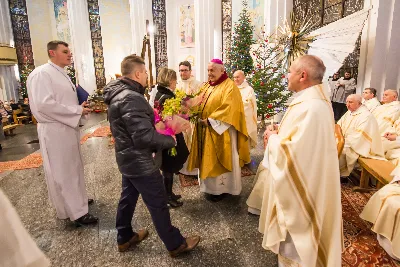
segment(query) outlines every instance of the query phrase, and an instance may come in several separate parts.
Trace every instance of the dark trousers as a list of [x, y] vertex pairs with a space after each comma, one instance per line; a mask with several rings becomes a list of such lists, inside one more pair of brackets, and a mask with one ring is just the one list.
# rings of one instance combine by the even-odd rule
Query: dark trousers
[[347, 112], [347, 108], [346, 104], [342, 103], [334, 102], [332, 102], [332, 107], [333, 109], [335, 122], [336, 122]]
[[169, 251], [174, 250], [186, 241], [179, 230], [171, 224], [170, 214], [167, 204], [167, 197], [161, 173], [158, 171], [151, 175], [138, 178], [134, 178], [130, 179], [123, 176], [122, 179], [122, 191], [117, 213], [116, 226], [118, 233], [117, 240], [118, 244], [122, 244], [128, 242], [135, 234], [132, 229], [131, 223], [139, 195], [140, 194], [149, 211], [158, 234], [161, 239]]
[[172, 196], [173, 180], [173, 175], [175, 174], [168, 172], [163, 172], [164, 182], [166, 193], [168, 198]]

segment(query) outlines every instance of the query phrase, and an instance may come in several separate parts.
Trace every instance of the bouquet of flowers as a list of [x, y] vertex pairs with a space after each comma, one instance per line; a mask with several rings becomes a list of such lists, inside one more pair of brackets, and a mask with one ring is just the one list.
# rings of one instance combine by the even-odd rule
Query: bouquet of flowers
[[[175, 98], [171, 98], [166, 100], [161, 108], [156, 102], [154, 111], [155, 117], [155, 123], [162, 122], [165, 124], [160, 127], [158, 127], [157, 131], [162, 134], [172, 136], [180, 133], [190, 128], [190, 124], [188, 120], [189, 119], [190, 109], [189, 109], [182, 105], [183, 100], [186, 96], [185, 92], [179, 90], [175, 90]], [[178, 155], [175, 147], [169, 150], [169, 154], [172, 156]]]
[[194, 95], [186, 95], [182, 100], [182, 110], [186, 112], [187, 119], [193, 123], [197, 122], [201, 112], [200, 107], [203, 100], [203, 94], [200, 92]]

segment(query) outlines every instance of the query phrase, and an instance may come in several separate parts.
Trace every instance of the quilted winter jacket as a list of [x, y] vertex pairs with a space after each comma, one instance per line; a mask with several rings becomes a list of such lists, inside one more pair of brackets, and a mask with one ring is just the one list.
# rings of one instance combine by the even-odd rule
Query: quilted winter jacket
[[108, 118], [110, 122], [111, 131], [115, 141], [116, 160], [120, 171], [122, 175], [128, 178], [134, 178], [143, 176], [147, 176], [159, 170], [161, 163], [161, 150], [175, 147], [175, 141], [172, 137], [159, 134], [155, 128], [154, 114], [153, 110], [144, 97], [144, 87], [137, 82], [124, 77], [122, 79], [114, 80], [107, 84], [104, 90], [105, 102], [108, 106]]

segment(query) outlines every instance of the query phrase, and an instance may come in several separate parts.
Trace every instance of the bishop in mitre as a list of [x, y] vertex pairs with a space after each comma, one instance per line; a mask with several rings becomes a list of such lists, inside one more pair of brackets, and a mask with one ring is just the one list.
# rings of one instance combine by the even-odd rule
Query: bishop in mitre
[[88, 200], [84, 176], [84, 169], [81, 152], [79, 122], [82, 116], [90, 113], [90, 109], [85, 107], [86, 102], [79, 105], [75, 86], [71, 81], [64, 68], [70, 64], [72, 56], [67, 43], [60, 41], [50, 41], [47, 46], [47, 51], [50, 58], [48, 63], [34, 69], [27, 79], [27, 89], [29, 97], [31, 110], [38, 123], [37, 129], [46, 181], [50, 200], [56, 210], [58, 219], [69, 219], [79, 224], [88, 224], [97, 223], [98, 218], [88, 213], [88, 205], [94, 200]]
[[199, 121], [195, 126], [191, 148], [191, 152], [188, 161], [188, 167], [189, 171], [199, 167], [200, 185], [200, 190], [208, 194], [211, 201], [220, 201], [226, 194], [239, 195], [242, 189], [241, 176], [241, 167], [250, 162], [250, 157], [247, 131], [244, 110], [240, 92], [238, 88], [235, 84], [227, 75], [222, 61], [218, 59], [213, 59], [208, 65], [208, 77], [209, 81], [202, 86], [203, 100], [200, 107], [201, 113]]
[[233, 76], [234, 81], [240, 90], [243, 102], [246, 121], [246, 125], [249, 137], [249, 144], [251, 149], [255, 147], [257, 144], [257, 106], [255, 94], [253, 89], [246, 80], [245, 73], [241, 70], [237, 70]]
[[373, 225], [372, 229], [377, 235], [378, 242], [391, 257], [399, 261], [400, 261], [400, 236], [399, 221], [400, 199], [400, 170], [398, 166], [392, 173], [394, 177], [390, 184], [386, 185], [374, 194], [369, 200], [360, 216], [363, 219], [372, 223]]
[[374, 88], [365, 88], [363, 92], [363, 98], [362, 102], [371, 113], [379, 106], [381, 105], [381, 104], [377, 98], [376, 96], [377, 90]]
[[0, 266], [9, 267], [45, 267], [50, 266], [50, 262], [41, 250], [37, 246], [35, 242], [24, 227], [15, 209], [2, 191], [0, 190], [0, 235]]
[[[375, 109], [372, 113], [377, 120], [379, 128], [380, 135], [383, 136], [386, 132], [390, 132], [393, 126], [395, 121], [400, 117], [400, 103], [398, 100], [398, 94], [397, 90], [393, 89], [388, 89], [384, 91], [382, 98], [382, 105], [375, 108]], [[385, 149], [385, 143], [384, 146]]]
[[341, 266], [341, 254], [343, 246], [341, 198], [336, 142], [334, 132], [334, 118], [330, 102], [327, 96], [327, 91], [323, 88], [322, 81], [325, 70], [324, 64], [318, 57], [307, 55], [294, 60], [289, 70], [288, 86], [291, 91], [295, 92], [294, 99], [290, 104], [279, 127], [275, 126], [273, 130], [269, 127], [264, 134], [264, 140], [266, 147], [262, 164], [266, 170], [264, 174], [264, 183], [265, 187], [263, 191], [259, 229], [263, 236], [262, 247], [277, 254], [280, 266], [315, 266], [334, 267]]
[[[180, 79], [177, 84], [177, 89], [182, 90], [188, 95], [195, 95], [199, 93], [200, 88], [202, 84], [201, 82], [196, 80], [192, 75], [192, 68], [191, 63], [187, 61], [179, 62], [179, 69]], [[193, 132], [194, 126], [191, 122], [191, 127], [184, 132], [183, 133], [186, 144], [190, 152]], [[181, 174], [186, 175], [198, 175], [198, 169], [194, 169], [190, 172], [187, 168], [188, 161], [186, 161], [183, 166], [183, 167], [180, 171]]]
[[348, 110], [338, 122], [337, 124], [341, 127], [345, 142], [343, 150], [339, 158], [340, 176], [345, 177], [349, 176], [353, 169], [359, 157], [371, 158], [376, 159], [385, 160], [381, 137], [379, 133], [377, 122], [375, 118], [364, 105], [361, 104], [362, 98], [360, 95], [352, 94], [346, 98], [346, 103]]

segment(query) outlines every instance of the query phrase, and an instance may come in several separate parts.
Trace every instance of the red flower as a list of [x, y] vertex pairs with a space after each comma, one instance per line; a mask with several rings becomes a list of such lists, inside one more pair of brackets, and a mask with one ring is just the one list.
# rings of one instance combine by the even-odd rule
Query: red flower
[[268, 108], [271, 109], [272, 109], [273, 105], [272, 104], [268, 104]]
[[268, 42], [268, 39], [266, 39], [265, 42]]
[[270, 118], [270, 115], [268, 114], [267, 113], [266, 118]]
[[282, 75], [281, 78], [285, 78], [285, 75]]
[[263, 86], [264, 86], [264, 82], [261, 82], [260, 85]]

